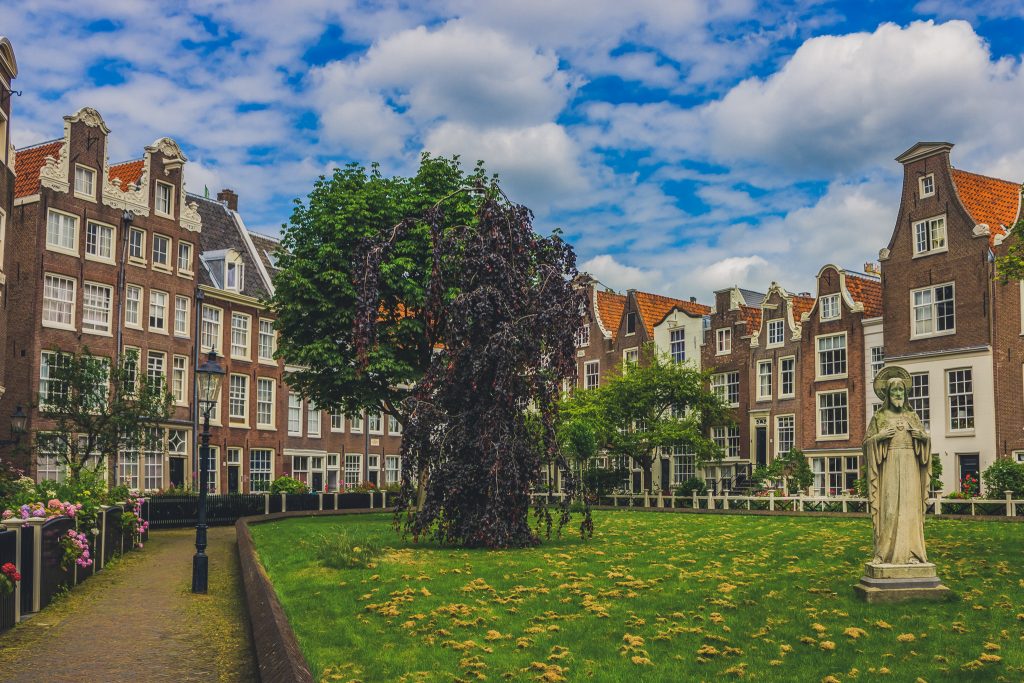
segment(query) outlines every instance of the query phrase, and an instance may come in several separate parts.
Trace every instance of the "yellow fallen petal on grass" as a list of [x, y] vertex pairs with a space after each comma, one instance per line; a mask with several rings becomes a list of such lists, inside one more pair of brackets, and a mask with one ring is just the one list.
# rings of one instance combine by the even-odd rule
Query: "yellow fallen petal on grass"
[[913, 642], [916, 640], [916, 636], [911, 633], [904, 633], [898, 635], [896, 639], [899, 642], [905, 643], [908, 642]]
[[488, 630], [485, 636], [485, 640], [490, 641], [498, 640], [504, 637], [499, 631], [491, 629], [493, 630]]
[[819, 623], [813, 623], [810, 627], [818, 633], [823, 634], [827, 630], [825, 626]]
[[631, 658], [631, 662], [635, 665], [653, 666], [655, 664], [647, 657], [636, 655]]
[[988, 651], [998, 651], [1001, 649], [999, 645], [991, 642], [985, 642], [982, 648]]
[[865, 630], [858, 627], [849, 627], [844, 630], [843, 634], [855, 640], [867, 635], [867, 633]]
[[823, 650], [830, 651], [835, 650], [836, 644], [832, 641], [828, 641], [827, 640], [819, 642], [819, 647]]
[[892, 626], [886, 622], [882, 620], [876, 620], [873, 625], [878, 628], [889, 630], [891, 630]]

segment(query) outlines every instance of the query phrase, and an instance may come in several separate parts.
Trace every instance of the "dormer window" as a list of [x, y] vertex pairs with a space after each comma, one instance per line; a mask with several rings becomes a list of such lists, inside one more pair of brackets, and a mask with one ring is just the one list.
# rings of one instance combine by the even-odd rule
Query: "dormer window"
[[225, 267], [224, 288], [229, 290], [240, 291], [244, 288], [244, 263], [236, 255], [235, 259], [225, 259]]
[[636, 312], [628, 312], [626, 318], [626, 334], [631, 335], [636, 333]]
[[75, 195], [84, 198], [91, 199], [95, 199], [95, 178], [96, 174], [94, 170], [90, 168], [76, 164], [75, 169], [75, 187], [74, 191]]
[[156, 213], [171, 218], [173, 209], [173, 186], [169, 184], [157, 181], [155, 189], [155, 206], [154, 208]]
[[929, 174], [919, 179], [920, 198], [932, 197], [935, 193], [934, 176], [933, 174]]

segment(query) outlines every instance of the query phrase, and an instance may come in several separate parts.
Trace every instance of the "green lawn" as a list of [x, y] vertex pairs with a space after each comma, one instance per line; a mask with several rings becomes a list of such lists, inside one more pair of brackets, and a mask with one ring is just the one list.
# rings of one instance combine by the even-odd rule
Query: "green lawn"
[[[926, 529], [930, 555], [945, 583], [961, 597], [953, 603], [870, 606], [856, 600], [852, 589], [870, 552], [870, 522], [865, 519], [803, 518], [621, 512], [595, 512], [595, 538], [550, 540], [534, 550], [468, 551], [402, 542], [391, 531], [389, 515], [293, 519], [251, 526], [257, 547], [315, 675], [325, 680], [392, 681], [512, 680], [673, 682], [735, 678], [771, 681], [868, 680], [915, 681], [1024, 681], [1024, 524], [929, 519]], [[371, 568], [334, 570], [317, 563], [312, 550], [318, 538], [344, 529], [354, 538], [379, 538], [391, 548]]]

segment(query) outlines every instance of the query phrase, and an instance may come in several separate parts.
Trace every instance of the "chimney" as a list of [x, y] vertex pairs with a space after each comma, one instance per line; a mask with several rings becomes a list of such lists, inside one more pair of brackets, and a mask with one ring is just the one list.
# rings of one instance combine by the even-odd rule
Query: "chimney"
[[688, 298], [691, 303], [696, 303], [697, 301], [696, 297], [695, 296], [692, 296]]
[[873, 262], [866, 262], [864, 265], [864, 272], [868, 274], [876, 275], [880, 274], [880, 270], [878, 266]]
[[238, 195], [232, 189], [222, 189], [217, 195], [217, 200], [226, 205], [229, 210], [238, 211]]

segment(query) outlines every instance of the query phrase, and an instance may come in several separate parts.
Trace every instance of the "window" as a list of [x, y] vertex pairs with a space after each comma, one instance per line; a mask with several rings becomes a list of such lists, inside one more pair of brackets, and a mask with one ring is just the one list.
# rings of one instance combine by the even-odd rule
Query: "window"
[[259, 360], [274, 362], [275, 342], [275, 334], [272, 320], [260, 319], [259, 322], [258, 345]]
[[226, 451], [226, 464], [231, 465], [240, 465], [241, 463], [242, 448], [230, 447]]
[[143, 454], [143, 486], [145, 490], [157, 490], [163, 488], [164, 453], [162, 448], [163, 444], [163, 437], [162, 430], [154, 429], [151, 434]]
[[381, 413], [369, 413], [367, 416], [367, 427], [370, 434], [383, 434], [383, 421]]
[[908, 403], [922, 421], [923, 425], [927, 431], [930, 427], [929, 377], [928, 373], [916, 373], [911, 374], [912, 386], [907, 398]]
[[740, 454], [740, 432], [738, 426], [721, 426], [712, 428], [712, 438], [716, 445], [725, 452], [725, 457], [734, 458], [738, 458]]
[[187, 455], [188, 431], [183, 429], [170, 429], [168, 432], [168, 453], [183, 456]]
[[173, 208], [173, 201], [172, 196], [173, 190], [173, 186], [169, 184], [157, 181], [155, 189], [155, 209], [156, 213], [169, 217], [171, 216]]
[[674, 446], [671, 451], [672, 463], [672, 485], [677, 486], [696, 476], [695, 459], [694, 454], [686, 452], [685, 446]]
[[187, 370], [188, 360], [186, 356], [174, 355], [172, 361], [172, 380], [171, 385], [173, 397], [176, 403], [183, 405], [187, 405], [187, 391], [188, 387]]
[[686, 358], [685, 343], [685, 329], [670, 330], [670, 356], [673, 362], [680, 363], [685, 362]]
[[240, 261], [227, 261], [225, 264], [225, 288], [230, 290], [241, 291], [244, 289], [244, 263]]
[[924, 220], [914, 223], [914, 256], [937, 252], [946, 251], [946, 233], [945, 216], [941, 216]]
[[374, 472], [379, 471], [379, 455], [375, 454], [367, 454], [367, 468], [369, 472]]
[[636, 330], [636, 312], [629, 312], [626, 316], [626, 335], [630, 335], [635, 334]]
[[917, 290], [912, 290], [911, 295], [913, 313], [912, 318], [913, 322], [912, 337], [920, 337], [951, 333], [955, 331], [955, 320], [954, 287], [953, 283], [949, 283]]
[[36, 478], [37, 482], [50, 481], [63, 482], [66, 477], [66, 467], [60, 461], [57, 455], [52, 453], [37, 452], [36, 469]]
[[817, 398], [818, 408], [818, 438], [844, 437], [848, 436], [848, 399], [846, 390], [819, 393]]
[[307, 402], [307, 437], [321, 437], [321, 413], [312, 401]]
[[218, 464], [219, 458], [219, 448], [215, 446], [209, 446], [209, 456], [207, 460], [207, 470], [208, 474], [207, 489], [207, 493], [217, 493], [218, 489], [218, 478], [219, 468]]
[[158, 266], [162, 268], [170, 269], [170, 250], [171, 242], [170, 238], [154, 233], [152, 243], [153, 255], [152, 259], [154, 267]]
[[780, 415], [775, 417], [775, 431], [776, 457], [784, 455], [794, 448], [795, 442], [795, 415]]
[[139, 370], [139, 365], [141, 356], [139, 348], [130, 347], [126, 347], [123, 359], [123, 366], [126, 372], [125, 383], [125, 392], [132, 395], [135, 391]]
[[83, 303], [82, 330], [103, 333], [111, 333], [111, 315], [112, 287], [86, 282], [83, 286]]
[[950, 431], [974, 430], [974, 414], [972, 370], [968, 368], [947, 371], [948, 401], [949, 427]]
[[268, 491], [272, 475], [273, 451], [269, 449], [250, 449], [249, 456], [249, 470], [250, 492]]
[[332, 412], [330, 416], [330, 432], [343, 433], [344, 431], [344, 415], [339, 412]]
[[175, 296], [175, 303], [174, 332], [176, 336], [188, 337], [189, 333], [190, 305], [190, 299], [185, 296]]
[[875, 378], [884, 366], [885, 358], [884, 348], [879, 346], [870, 348], [870, 375], [871, 379]]
[[717, 330], [716, 331], [716, 355], [723, 355], [731, 353], [732, 330], [729, 328], [722, 328]]
[[739, 378], [740, 374], [737, 370], [731, 372], [712, 374], [711, 386], [712, 390], [721, 398], [727, 402], [730, 406], [735, 407], [739, 406]]
[[577, 330], [575, 338], [575, 343], [577, 347], [587, 347], [590, 343], [590, 328], [589, 323], [585, 323]]
[[361, 464], [362, 454], [345, 454], [344, 482], [346, 486], [356, 486], [361, 483]]
[[292, 456], [292, 477], [303, 482], [308, 482], [309, 464], [310, 456]]
[[114, 236], [114, 228], [110, 226], [89, 221], [87, 224], [85, 252], [87, 258], [109, 262], [113, 262], [114, 258], [113, 252]]
[[205, 305], [202, 309], [201, 340], [201, 345], [204, 352], [212, 350], [217, 350], [221, 348], [220, 344], [221, 336], [221, 319], [222, 313], [221, 309]]
[[228, 413], [230, 422], [239, 422], [244, 423], [247, 421], [248, 393], [248, 375], [232, 374], [229, 381], [229, 409]]
[[75, 169], [75, 178], [74, 195], [90, 199], [95, 199], [95, 182], [96, 172], [92, 169], [76, 164]]
[[249, 342], [250, 316], [239, 313], [233, 313], [231, 319], [231, 356], [235, 358], [245, 359], [249, 359]]
[[840, 315], [840, 294], [832, 294], [819, 297], [820, 307], [820, 321], [839, 319]]
[[118, 479], [119, 483], [125, 485], [130, 489], [137, 490], [139, 487], [139, 455], [137, 451], [124, 451], [119, 454], [118, 463]]
[[50, 209], [48, 213], [47, 226], [47, 248], [77, 255], [78, 225], [77, 217]]
[[191, 274], [193, 269], [192, 264], [193, 244], [179, 240], [177, 254], [177, 268], [180, 274]]
[[818, 377], [822, 378], [846, 376], [847, 370], [846, 333], [817, 338], [818, 354]]
[[130, 284], [126, 285], [125, 296], [125, 326], [129, 327], [141, 329], [141, 325], [140, 312], [143, 293], [142, 287]]
[[625, 371], [631, 366], [635, 366], [638, 362], [638, 348], [624, 349], [623, 356], [623, 371]]
[[855, 487], [855, 483], [859, 476], [859, 466], [860, 458], [856, 456], [850, 456], [842, 457], [831, 456], [808, 458], [814, 477], [812, 494], [819, 496], [830, 496], [841, 495]]
[[145, 232], [138, 228], [132, 228], [129, 230], [128, 243], [128, 257], [133, 260], [145, 262]]
[[795, 357], [786, 357], [779, 360], [779, 397], [793, 397], [795, 390]]
[[168, 296], [167, 293], [154, 290], [151, 290], [149, 297], [149, 329], [157, 331], [166, 332], [167, 329], [166, 324], [167, 322], [166, 317]]
[[273, 379], [265, 378], [257, 378], [257, 410], [256, 419], [257, 427], [273, 428], [274, 424], [274, 403], [275, 385]]
[[396, 417], [392, 415], [388, 415], [388, 433], [392, 435], [399, 435], [403, 433], [402, 425]]
[[935, 195], [934, 174], [929, 174], [919, 179], [920, 198], [926, 198]]
[[288, 398], [288, 434], [301, 436], [302, 420], [302, 399], [296, 394], [290, 392]]
[[42, 325], [46, 327], [54, 327], [68, 329], [74, 329], [74, 314], [76, 290], [76, 281], [62, 276], [46, 274], [44, 278]]
[[767, 332], [767, 344], [769, 347], [782, 345], [784, 342], [784, 321], [781, 319], [777, 319], [768, 321]]
[[758, 372], [757, 381], [757, 394], [758, 400], [770, 400], [772, 397], [772, 360], [766, 360], [764, 361], [759, 361], [757, 365]]
[[587, 361], [584, 366], [584, 389], [593, 389], [599, 386], [599, 361]]
[[385, 455], [385, 484], [394, 484], [399, 483], [400, 477], [400, 456], [394, 455]]
[[166, 386], [166, 354], [162, 352], [150, 350], [147, 356], [147, 378], [151, 384], [158, 387], [162, 387]]
[[66, 368], [68, 360], [66, 356], [48, 351], [43, 351], [41, 355], [40, 374], [39, 401], [41, 405], [51, 404], [56, 400], [65, 398], [67, 389], [65, 380], [57, 378], [60, 370]]

